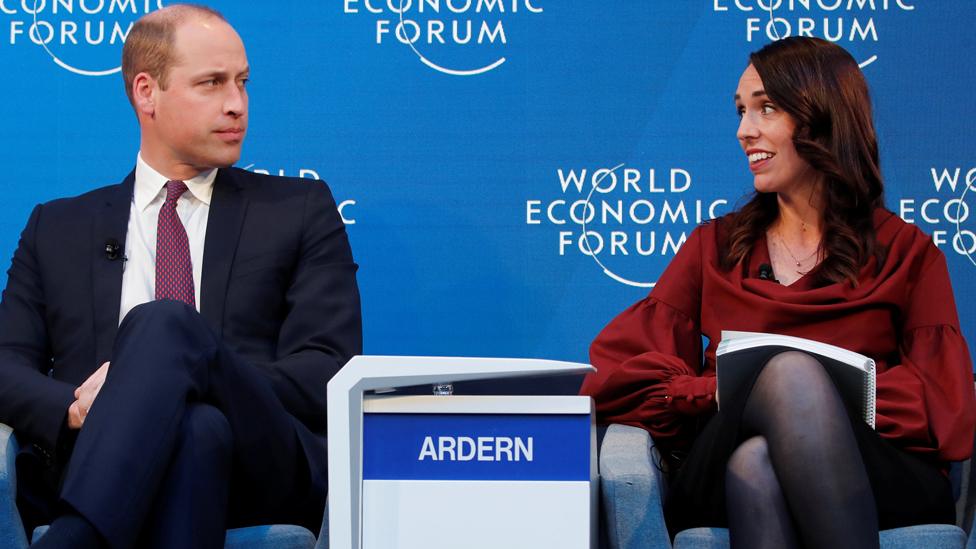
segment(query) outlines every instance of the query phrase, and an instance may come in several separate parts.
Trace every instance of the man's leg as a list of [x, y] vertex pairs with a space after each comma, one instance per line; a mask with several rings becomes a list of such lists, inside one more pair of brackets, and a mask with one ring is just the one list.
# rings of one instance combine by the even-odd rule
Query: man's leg
[[316, 513], [320, 520], [326, 493], [325, 439], [312, 434], [286, 411], [274, 393], [269, 379], [255, 367], [247, 364], [223, 347], [198, 313], [186, 305], [168, 301], [147, 303], [132, 310], [120, 327], [107, 379], [86, 419], [74, 449], [60, 497], [93, 525], [115, 547], [132, 547], [163, 489], [180, 442], [187, 412], [195, 403], [207, 403], [221, 412], [230, 427], [232, 454], [230, 521], [244, 524], [270, 520], [286, 521], [302, 508], [307, 515], [290, 521], [308, 523]]
[[220, 411], [208, 404], [190, 404], [184, 416], [176, 449], [170, 461], [169, 467], [142, 531], [138, 547], [154, 549], [209, 547], [223, 547], [226, 529], [226, 511], [232, 461], [232, 436], [228, 422]]

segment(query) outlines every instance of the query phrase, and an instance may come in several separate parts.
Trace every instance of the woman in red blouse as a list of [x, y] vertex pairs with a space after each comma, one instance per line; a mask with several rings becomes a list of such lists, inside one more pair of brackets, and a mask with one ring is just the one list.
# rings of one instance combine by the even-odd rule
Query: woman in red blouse
[[[677, 473], [673, 474], [666, 511], [671, 532], [695, 526], [728, 526], [733, 547], [878, 547], [877, 530], [920, 523], [955, 522], [951, 490], [944, 472], [947, 462], [971, 456], [976, 412], [971, 360], [960, 330], [944, 256], [921, 231], [886, 210], [867, 85], [854, 59], [839, 46], [815, 38], [787, 38], [753, 53], [736, 89], [735, 103], [740, 119], [737, 135], [754, 177], [755, 195], [741, 210], [695, 229], [649, 295], [616, 317], [591, 344], [591, 361], [598, 371], [585, 379], [581, 392], [595, 397], [599, 422], [636, 425], [649, 430]], [[800, 352], [780, 353], [757, 367], [753, 383], [716, 411], [715, 353], [722, 330], [782, 333], [822, 341], [870, 356], [877, 364], [877, 430], [849, 414], [820, 363]]]

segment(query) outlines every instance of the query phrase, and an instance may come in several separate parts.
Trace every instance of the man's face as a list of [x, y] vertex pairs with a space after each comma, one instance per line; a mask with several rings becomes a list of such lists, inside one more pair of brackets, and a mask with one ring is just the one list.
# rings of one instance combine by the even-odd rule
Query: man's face
[[143, 129], [144, 144], [153, 148], [158, 160], [167, 166], [197, 172], [210, 168], [230, 166], [239, 159], [247, 125], [248, 96], [245, 87], [248, 78], [249, 68], [243, 44], [236, 32], [226, 23], [214, 18], [200, 18], [187, 21], [180, 25], [175, 33], [174, 60], [166, 78], [167, 86], [165, 90], [155, 84], [153, 91], [153, 115]]

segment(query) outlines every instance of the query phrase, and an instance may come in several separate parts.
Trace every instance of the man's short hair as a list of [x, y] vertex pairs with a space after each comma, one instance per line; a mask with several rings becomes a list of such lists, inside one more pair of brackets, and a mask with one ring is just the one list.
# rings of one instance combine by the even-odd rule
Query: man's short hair
[[126, 94], [130, 102], [134, 107], [134, 99], [132, 93], [132, 86], [135, 76], [144, 71], [159, 82], [161, 88], [166, 89], [168, 72], [174, 61], [175, 32], [181, 23], [194, 18], [215, 18], [227, 22], [219, 12], [209, 7], [191, 4], [175, 4], [148, 14], [136, 21], [124, 42], [121, 65]]

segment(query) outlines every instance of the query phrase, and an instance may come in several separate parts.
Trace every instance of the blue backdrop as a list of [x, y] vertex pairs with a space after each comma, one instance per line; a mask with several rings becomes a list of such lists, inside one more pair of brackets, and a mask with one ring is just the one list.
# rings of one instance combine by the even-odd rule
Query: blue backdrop
[[[732, 96], [748, 54], [778, 36], [806, 33], [838, 41], [860, 61], [872, 88], [890, 208], [931, 233], [948, 258], [966, 336], [976, 342], [976, 221], [976, 161], [974, 157], [976, 5], [972, 0], [599, 0], [353, 0], [249, 2], [211, 1], [243, 35], [252, 69], [249, 134], [239, 166], [254, 170], [325, 179], [340, 202], [360, 271], [367, 353], [517, 356], [586, 361], [589, 341], [617, 312], [646, 294], [684, 237], [701, 220], [730, 211], [750, 190], [751, 176], [735, 138], [737, 122]], [[0, 0], [0, 66], [5, 74], [0, 106], [3, 176], [0, 180], [0, 257], [9, 258], [32, 205], [121, 180], [133, 166], [138, 147], [138, 129], [116, 72], [122, 39], [134, 18], [164, 3], [153, 0]]]

